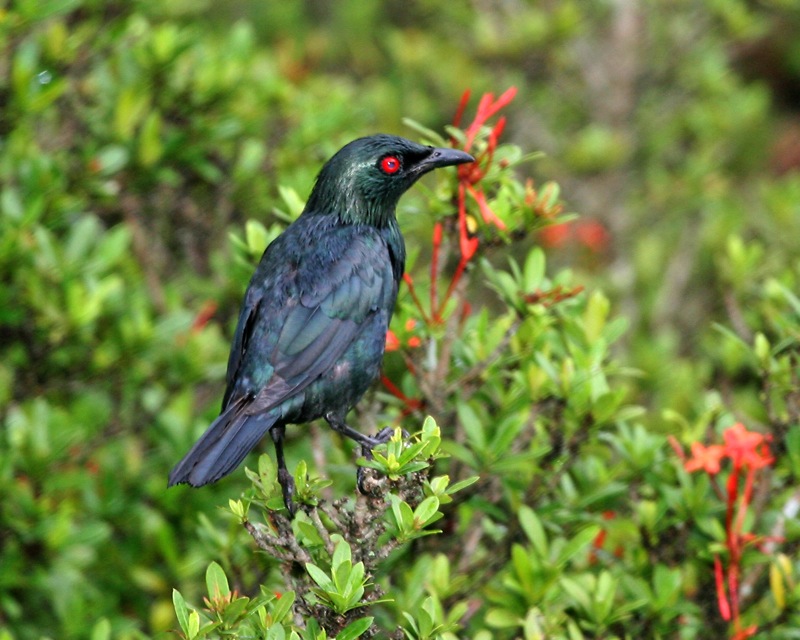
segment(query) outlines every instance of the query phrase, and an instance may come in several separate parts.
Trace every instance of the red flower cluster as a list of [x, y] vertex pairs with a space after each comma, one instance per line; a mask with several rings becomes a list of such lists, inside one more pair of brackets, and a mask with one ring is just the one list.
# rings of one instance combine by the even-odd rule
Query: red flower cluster
[[[504, 117], [500, 117], [489, 133], [486, 146], [478, 152], [473, 148], [478, 134], [488, 121], [513, 100], [518, 90], [513, 86], [496, 99], [492, 93], [484, 94], [479, 102], [474, 119], [466, 129], [462, 149], [476, 157], [475, 162], [458, 166], [458, 191], [457, 204], [460, 259], [443, 299], [440, 302], [438, 285], [440, 258], [444, 229], [440, 221], [434, 225], [432, 242], [430, 310], [426, 311], [415, 290], [413, 280], [408, 273], [403, 277], [423, 320], [430, 324], [440, 324], [444, 321], [443, 312], [467, 266], [477, 252], [479, 239], [471, 234], [466, 205], [468, 195], [475, 201], [485, 222], [503, 230], [507, 229], [506, 225], [489, 207], [481, 182], [492, 165], [495, 151], [506, 121]], [[470, 91], [466, 90], [462, 96], [453, 121], [454, 126], [459, 127], [470, 96]], [[451, 143], [456, 144], [457, 140], [453, 139]]]
[[554, 248], [562, 247], [567, 244], [574, 242], [594, 253], [599, 253], [605, 250], [609, 242], [609, 233], [604, 225], [595, 220], [580, 220], [580, 221], [557, 224], [543, 228], [540, 232], [540, 239], [543, 246]]
[[[459, 250], [460, 259], [443, 298], [439, 298], [439, 286], [441, 253], [445, 228], [441, 221], [434, 225], [432, 242], [430, 304], [427, 309], [418, 295], [411, 274], [404, 274], [404, 280], [422, 321], [429, 326], [442, 325], [445, 320], [444, 316], [446, 307], [471, 260], [477, 252], [479, 240], [472, 235], [467, 213], [467, 196], [471, 197], [477, 205], [484, 222], [506, 231], [506, 225], [489, 207], [481, 182], [492, 165], [499, 137], [505, 126], [506, 119], [501, 116], [489, 132], [486, 145], [479, 149], [474, 148], [478, 135], [491, 118], [512, 101], [518, 90], [513, 86], [496, 99], [492, 93], [484, 94], [478, 104], [475, 117], [466, 129], [462, 148], [476, 158], [474, 163], [458, 166], [458, 183], [457, 210]], [[386, 388], [406, 405], [406, 411], [417, 408], [421, 401], [408, 397], [384, 375], [382, 379]], [[453, 125], [459, 127], [471, 93], [467, 89], [462, 97], [453, 120]], [[389, 331], [386, 338], [386, 351], [397, 351], [404, 345], [395, 332]], [[420, 338], [413, 335], [405, 341], [405, 346], [415, 348], [421, 345]], [[460, 310], [462, 321], [470, 314], [470, 305], [465, 301]], [[406, 364], [414, 374], [413, 363], [406, 357]], [[410, 332], [414, 327], [406, 325], [406, 331]], [[454, 138], [451, 143], [455, 146], [458, 141]]]
[[[388, 352], [399, 350], [401, 346], [401, 341], [393, 330], [388, 330], [386, 337], [385, 350]], [[421, 340], [418, 336], [412, 335], [405, 342], [406, 346], [410, 348], [416, 348], [421, 346]], [[405, 324], [405, 328], [407, 332], [412, 332], [416, 325], [416, 321], [413, 319], [408, 319]]]
[[[701, 443], [693, 443], [691, 447], [692, 455], [688, 460], [684, 460], [684, 467], [688, 472], [703, 471], [713, 478], [721, 471], [722, 460], [729, 459], [732, 464], [724, 495], [715, 483], [719, 494], [726, 502], [725, 530], [726, 534], [725, 545], [728, 552], [727, 564], [723, 567], [723, 562], [719, 555], [714, 556], [715, 581], [719, 611], [724, 620], [733, 622], [733, 640], [742, 640], [754, 634], [758, 627], [754, 626], [742, 628], [740, 617], [739, 590], [743, 551], [747, 545], [759, 542], [764, 539], [743, 530], [745, 518], [752, 499], [752, 495], [757, 473], [773, 463], [774, 459], [769, 450], [770, 436], [747, 430], [743, 424], [737, 423], [723, 431], [724, 444], [706, 446]], [[683, 452], [679, 445], [676, 449], [683, 459]]]
[[684, 463], [685, 469], [690, 472], [702, 470], [711, 475], [718, 473], [721, 467], [721, 460], [728, 457], [732, 460], [735, 470], [745, 467], [750, 471], [754, 471], [772, 464], [775, 460], [770, 454], [768, 444], [769, 436], [755, 432], [748, 431], [741, 423], [737, 423], [723, 432], [724, 445], [712, 445], [706, 446], [698, 442], [691, 444], [692, 457]]
[[[467, 222], [466, 205], [466, 194], [470, 195], [478, 205], [482, 217], [487, 224], [493, 224], [503, 231], [507, 228], [504, 222], [498, 218], [487, 204], [485, 194], [480, 184], [492, 164], [498, 140], [505, 127], [506, 117], [500, 117], [489, 133], [486, 148], [477, 154], [473, 148], [476, 136], [489, 120], [514, 99], [518, 89], [512, 86], [496, 99], [492, 93], [485, 93], [479, 102], [474, 119], [466, 129], [463, 150], [475, 154], [476, 162], [458, 166], [459, 191], [458, 196], [459, 236], [463, 267], [472, 257], [477, 249], [478, 239], [470, 235]], [[471, 93], [467, 89], [462, 96], [453, 121], [453, 126], [459, 126]]]

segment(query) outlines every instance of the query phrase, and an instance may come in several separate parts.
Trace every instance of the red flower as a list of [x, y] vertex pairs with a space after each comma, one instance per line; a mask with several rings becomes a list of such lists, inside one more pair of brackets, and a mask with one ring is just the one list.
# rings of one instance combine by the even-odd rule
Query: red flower
[[[507, 230], [506, 224], [490, 209], [480, 183], [492, 164], [497, 142], [505, 127], [505, 117], [500, 117], [489, 134], [486, 149], [477, 155], [474, 163], [460, 165], [458, 169], [459, 189], [458, 199], [459, 209], [459, 231], [462, 260], [465, 264], [474, 256], [479, 240], [469, 235], [464, 219], [466, 214], [466, 198], [467, 192], [476, 201], [485, 223], [494, 225], [501, 230]], [[517, 88], [512, 86], [496, 99], [492, 93], [485, 93], [479, 102], [474, 119], [466, 129], [463, 150], [473, 153], [472, 146], [478, 134], [490, 119], [513, 100], [517, 92]], [[454, 126], [459, 126], [470, 94], [468, 89], [463, 95], [453, 121]]]
[[459, 186], [459, 206], [458, 210], [459, 218], [459, 235], [462, 258], [460, 266], [462, 270], [474, 255], [477, 250], [479, 242], [477, 238], [470, 235], [468, 228], [465, 201], [465, 188], [463, 182]]
[[466, 188], [469, 193], [477, 203], [484, 221], [488, 224], [493, 224], [501, 230], [507, 230], [507, 225], [491, 210], [486, 201], [485, 194], [481, 191], [476, 191], [471, 185]]
[[[469, 125], [465, 127], [460, 147], [475, 156], [475, 162], [460, 165], [457, 169], [458, 183], [456, 202], [456, 220], [437, 221], [434, 225], [432, 241], [430, 297], [430, 307], [424, 306], [409, 274], [404, 274], [403, 278], [412, 300], [418, 311], [417, 317], [428, 327], [442, 325], [445, 321], [445, 312], [452, 308], [448, 305], [470, 263], [477, 253], [480, 243], [475, 227], [475, 217], [467, 213], [467, 201], [470, 197], [476, 204], [485, 224], [494, 226], [503, 231], [507, 230], [506, 223], [495, 214], [483, 189], [482, 182], [493, 165], [495, 151], [505, 126], [505, 119], [501, 116], [492, 127], [488, 121], [512, 101], [517, 91], [514, 86], [495, 99], [492, 93], [484, 94], [479, 101], [475, 116]], [[440, 254], [445, 231], [449, 231], [454, 221], [457, 234], [459, 259], [444, 295], [440, 299], [441, 258]], [[408, 411], [414, 410], [422, 405], [419, 400], [406, 397], [385, 375], [382, 380], [390, 392], [404, 402]], [[468, 89], [462, 96], [453, 121], [454, 127], [459, 127], [471, 95]], [[386, 338], [386, 351], [400, 350], [402, 345], [397, 335], [390, 331]], [[403, 343], [410, 349], [422, 346], [422, 338], [413, 334]], [[464, 299], [460, 305], [460, 316], [462, 323], [470, 312], [470, 306]], [[476, 139], [486, 131], [486, 142], [475, 146]], [[454, 135], [450, 140], [453, 147], [458, 145], [459, 139]], [[413, 330], [413, 321], [406, 325], [407, 333]], [[406, 363], [413, 375], [411, 359], [407, 358]], [[501, 162], [500, 167], [507, 166]]]
[[[495, 101], [493, 93], [487, 93], [483, 95], [478, 105], [475, 118], [466, 131], [464, 150], [469, 151], [474, 140], [481, 127], [494, 115], [500, 110], [509, 104], [514, 98], [517, 92], [517, 88], [512, 86], [507, 90]], [[470, 95], [470, 91], [466, 90], [463, 95], [455, 116], [453, 122], [453, 126], [459, 126], [464, 111]], [[495, 137], [501, 133], [505, 123], [501, 118], [501, 122], [496, 125]]]
[[[757, 632], [757, 625], [741, 628], [740, 591], [744, 547], [756, 544], [764, 538], [744, 530], [746, 516], [752, 500], [752, 494], [758, 470], [775, 462], [768, 449], [769, 436], [748, 430], [739, 422], [723, 431], [724, 445], [711, 445], [707, 447], [700, 443], [692, 443], [692, 457], [683, 464], [687, 471], [703, 470], [712, 476], [720, 471], [720, 463], [723, 458], [731, 458], [733, 468], [728, 475], [724, 494], [717, 488], [717, 495], [726, 502], [725, 525], [725, 543], [727, 558], [724, 564], [719, 555], [714, 554], [714, 574], [718, 607], [722, 618], [732, 623], [732, 640], [744, 640]], [[711, 486], [718, 487], [713, 477]]]
[[605, 250], [608, 244], [610, 236], [605, 227], [599, 222], [595, 220], [584, 220], [576, 222], [564, 223], [547, 226], [540, 231], [540, 241], [543, 246], [553, 248], [561, 247], [574, 239], [580, 245], [594, 253], [599, 253]]
[[707, 473], [713, 475], [720, 471], [720, 461], [726, 454], [726, 448], [720, 445], [711, 445], [707, 447], [701, 443], [696, 442], [691, 445], [692, 457], [683, 464], [686, 471], [693, 472], [702, 469]]
[[541, 244], [546, 247], [560, 247], [567, 243], [571, 235], [571, 230], [569, 224], [565, 223], [560, 223], [562, 224], [551, 225], [544, 228], [539, 232]]
[[732, 459], [735, 468], [746, 466], [754, 470], [770, 465], [775, 460], [769, 453], [767, 442], [767, 437], [763, 434], [747, 430], [742, 423], [737, 423], [725, 430], [723, 437], [725, 441], [725, 453]]
[[609, 234], [605, 227], [599, 222], [595, 220], [583, 220], [576, 224], [575, 233], [579, 243], [591, 251], [597, 253], [603, 251], [607, 246], [609, 239]]
[[388, 352], [398, 350], [400, 347], [400, 342], [396, 334], [392, 330], [388, 330], [386, 336], [385, 350]]

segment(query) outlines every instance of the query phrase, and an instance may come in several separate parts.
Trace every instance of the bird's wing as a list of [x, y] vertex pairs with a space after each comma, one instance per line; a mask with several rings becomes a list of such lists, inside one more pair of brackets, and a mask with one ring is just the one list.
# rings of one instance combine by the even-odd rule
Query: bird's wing
[[[359, 336], [367, 321], [373, 314], [391, 308], [397, 290], [385, 241], [371, 229], [344, 227], [335, 230], [320, 249], [305, 251], [298, 268], [280, 270], [279, 281], [263, 287], [250, 287], [241, 313], [229, 361], [228, 384], [224, 405], [244, 393], [255, 394], [254, 400], [247, 408], [248, 413], [267, 411], [302, 390], [334, 366]], [[257, 388], [246, 382], [258, 377], [253, 371], [269, 369], [268, 378]], [[271, 258], [265, 254], [265, 263]]]
[[241, 309], [229, 356], [226, 377], [226, 389], [222, 404], [223, 411], [228, 407], [236, 389], [236, 379], [242, 359], [248, 348], [250, 339], [252, 335], [255, 321], [258, 316], [261, 298], [252, 296], [248, 290]]

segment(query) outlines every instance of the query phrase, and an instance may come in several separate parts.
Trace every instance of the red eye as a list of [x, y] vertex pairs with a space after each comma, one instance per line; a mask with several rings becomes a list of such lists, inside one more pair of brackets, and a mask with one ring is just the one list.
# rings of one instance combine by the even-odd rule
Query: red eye
[[397, 157], [393, 156], [387, 156], [382, 159], [380, 163], [380, 167], [383, 172], [387, 174], [392, 174], [396, 173], [400, 170], [401, 166], [401, 162]]

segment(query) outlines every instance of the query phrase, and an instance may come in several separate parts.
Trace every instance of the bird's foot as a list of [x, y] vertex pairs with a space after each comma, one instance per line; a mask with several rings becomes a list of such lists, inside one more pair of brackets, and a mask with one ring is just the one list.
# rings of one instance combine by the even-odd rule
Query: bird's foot
[[379, 471], [367, 467], [359, 466], [357, 469], [357, 487], [360, 494], [367, 496], [374, 496], [379, 492], [379, 488], [384, 484], [381, 480], [386, 479]]
[[[362, 443], [362, 453], [367, 459], [371, 459], [372, 455], [372, 450], [379, 445], [388, 442], [394, 434], [394, 427], [386, 426], [373, 436], [366, 437], [364, 443]], [[403, 436], [404, 438], [408, 437], [408, 433], [403, 430]]]
[[294, 517], [296, 510], [296, 508], [293, 502], [293, 497], [295, 489], [294, 481], [292, 476], [287, 469], [283, 468], [278, 470], [278, 480], [281, 487], [284, 503], [289, 513], [290, 518]]

